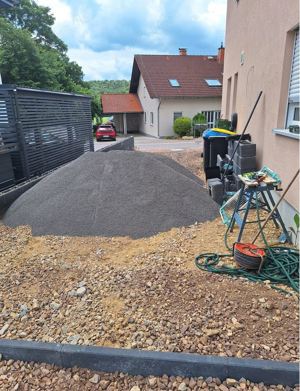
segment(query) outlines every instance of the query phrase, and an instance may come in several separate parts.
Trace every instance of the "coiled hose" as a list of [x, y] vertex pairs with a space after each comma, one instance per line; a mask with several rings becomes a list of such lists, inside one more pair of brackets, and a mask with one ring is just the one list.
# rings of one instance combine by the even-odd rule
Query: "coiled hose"
[[[235, 268], [227, 266], [218, 266], [221, 259], [227, 257], [233, 257], [233, 252], [227, 254], [209, 253], [198, 254], [195, 258], [195, 263], [198, 268], [204, 271], [208, 271], [213, 273], [226, 274], [235, 277], [242, 277], [254, 282], [270, 281], [271, 287], [272, 287], [285, 293], [289, 293], [279, 288], [276, 285], [285, 285], [291, 288], [297, 292], [299, 291], [299, 251], [293, 248], [282, 246], [270, 247], [262, 230], [261, 235], [265, 245], [266, 258], [259, 274], [257, 272], [253, 272], [240, 268]], [[256, 211], [259, 228], [261, 228], [260, 216], [259, 211], [257, 193], [256, 196]], [[228, 227], [224, 237], [224, 241], [227, 248], [231, 250], [227, 242], [227, 236], [230, 228]]]

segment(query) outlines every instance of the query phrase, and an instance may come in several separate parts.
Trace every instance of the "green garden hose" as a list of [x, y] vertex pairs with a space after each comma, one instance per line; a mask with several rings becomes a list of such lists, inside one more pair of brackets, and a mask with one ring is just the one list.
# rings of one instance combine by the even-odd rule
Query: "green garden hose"
[[[195, 258], [195, 264], [200, 270], [229, 275], [233, 277], [242, 277], [254, 282], [262, 282], [268, 280], [273, 288], [277, 289], [286, 293], [289, 293], [277, 287], [277, 285], [285, 285], [298, 292], [299, 288], [299, 251], [293, 248], [281, 246], [271, 247], [268, 244], [263, 231], [261, 231], [262, 238], [265, 244], [266, 258], [261, 270], [260, 273], [251, 272], [241, 268], [237, 268], [226, 266], [218, 266], [221, 259], [227, 257], [233, 257], [233, 253], [224, 254], [210, 253], [199, 254]], [[258, 202], [256, 202], [256, 210], [259, 227], [261, 229], [261, 224], [260, 220]], [[225, 234], [224, 240], [226, 247], [230, 250], [227, 242], [228, 228]]]

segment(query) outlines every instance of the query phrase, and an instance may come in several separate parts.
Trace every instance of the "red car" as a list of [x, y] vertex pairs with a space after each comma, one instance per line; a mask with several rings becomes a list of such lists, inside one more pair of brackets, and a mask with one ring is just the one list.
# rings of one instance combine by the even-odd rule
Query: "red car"
[[104, 140], [108, 140], [111, 139], [115, 141], [116, 139], [116, 131], [112, 125], [108, 124], [102, 124], [104, 125], [100, 125], [97, 127], [95, 135], [97, 142]]

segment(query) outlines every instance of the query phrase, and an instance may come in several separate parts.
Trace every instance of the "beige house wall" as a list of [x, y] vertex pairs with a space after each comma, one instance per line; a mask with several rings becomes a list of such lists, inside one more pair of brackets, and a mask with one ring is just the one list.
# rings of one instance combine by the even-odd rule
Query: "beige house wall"
[[[160, 99], [156, 98], [152, 99], [149, 94], [144, 82], [142, 75], [141, 74], [137, 92], [144, 111], [144, 117], [140, 116], [140, 121], [139, 128], [140, 132], [156, 137], [174, 136], [173, 126], [174, 112], [182, 112], [182, 115], [191, 118], [200, 111], [221, 111], [221, 97], [203, 98], [179, 98], [175, 99], [165, 98]], [[153, 124], [151, 124], [151, 111], [153, 114]], [[145, 120], [145, 113], [146, 115], [146, 123]]]
[[221, 97], [214, 97], [212, 98], [187, 98], [169, 99], [165, 98], [161, 100], [161, 104], [159, 110], [159, 137], [174, 136], [173, 126], [174, 118], [174, 112], [182, 112], [182, 116], [192, 118], [199, 112], [204, 111], [221, 111]]
[[[257, 146], [259, 166], [266, 165], [279, 174], [283, 181], [284, 188], [291, 179], [299, 166], [299, 140], [277, 135], [271, 131], [275, 128], [284, 128], [286, 119], [287, 99], [294, 39], [294, 31], [299, 23], [299, 5], [298, 0], [242, 0], [238, 1], [228, 0], [227, 5], [226, 46], [223, 85], [222, 114], [224, 118], [230, 119], [232, 112], [238, 112], [238, 130], [242, 131], [257, 97], [262, 89], [263, 94], [249, 126], [248, 130]], [[299, 203], [299, 181], [287, 195], [286, 199], [294, 208], [298, 209]]]
[[[140, 132], [156, 137], [158, 137], [158, 115], [159, 99], [156, 98], [152, 99], [149, 94], [144, 81], [142, 75], [140, 75], [139, 83], [137, 93], [144, 111], [144, 116], [140, 116], [140, 121], [139, 128]], [[153, 124], [150, 123], [150, 115], [151, 111], [153, 114]], [[145, 119], [145, 114], [146, 116], [146, 122]]]

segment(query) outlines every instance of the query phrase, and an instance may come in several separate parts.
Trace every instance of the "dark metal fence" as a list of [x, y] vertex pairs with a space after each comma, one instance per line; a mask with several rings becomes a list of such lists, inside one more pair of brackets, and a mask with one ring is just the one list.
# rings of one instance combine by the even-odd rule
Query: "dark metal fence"
[[[15, 183], [35, 177], [73, 160], [88, 151], [93, 151], [93, 144], [91, 110], [91, 103], [89, 97], [81, 95], [61, 93], [23, 88], [9, 85], [0, 85], [0, 154], [9, 154], [13, 170]], [[6, 186], [0, 177], [0, 189]]]

